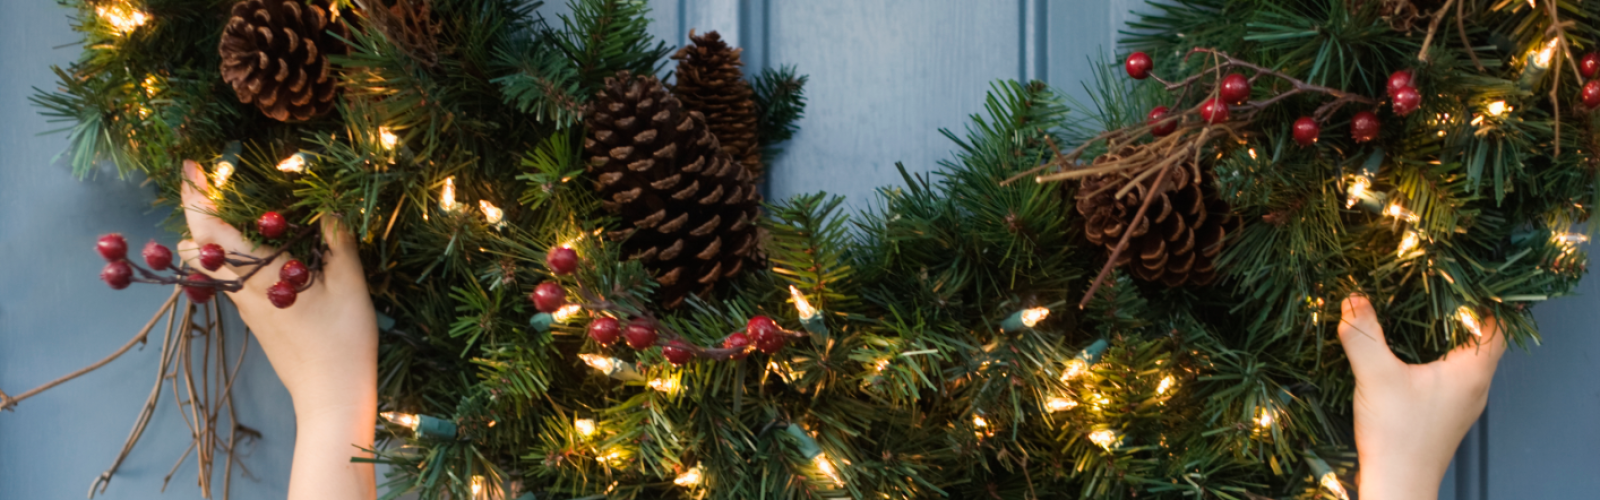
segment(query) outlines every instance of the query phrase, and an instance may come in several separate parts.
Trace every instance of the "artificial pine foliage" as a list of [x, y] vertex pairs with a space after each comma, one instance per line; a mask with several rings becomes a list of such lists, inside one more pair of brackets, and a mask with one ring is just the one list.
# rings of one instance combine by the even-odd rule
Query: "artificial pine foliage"
[[[1126, 31], [1136, 77], [1109, 61], [1092, 85], [1094, 102], [1072, 110], [1042, 82], [997, 82], [965, 132], [945, 131], [956, 151], [938, 170], [883, 189], [864, 214], [841, 214], [839, 200], [818, 193], [772, 203], [759, 218], [750, 179], [710, 131], [652, 78], [671, 49], [649, 37], [645, 1], [572, 0], [571, 14], [547, 26], [533, 4], [512, 0], [401, 0], [411, 11], [365, 11], [339, 1], [350, 53], [330, 59], [342, 90], [326, 119], [283, 123], [234, 98], [215, 50], [231, 12], [213, 0], [73, 1], [85, 54], [34, 100], [68, 127], [72, 165], [82, 175], [101, 159], [151, 178], [169, 206], [177, 199], [183, 158], [206, 164], [222, 218], [265, 244], [279, 244], [314, 270], [317, 241], [291, 239], [319, 217], [343, 216], [356, 230], [380, 322], [381, 411], [428, 415], [454, 428], [387, 426], [393, 445], [356, 458], [392, 464], [387, 497], [470, 498], [474, 483], [500, 498], [1157, 498], [1340, 498], [1355, 467], [1348, 437], [1352, 380], [1334, 334], [1339, 300], [1353, 291], [1373, 296], [1394, 351], [1416, 363], [1477, 339], [1475, 328], [1492, 315], [1517, 344], [1537, 341], [1528, 306], [1569, 292], [1584, 272], [1583, 235], [1569, 233], [1596, 203], [1594, 111], [1579, 104], [1587, 77], [1577, 73], [1600, 3], [1193, 0], [1157, 4]], [[763, 71], [752, 84], [763, 164], [803, 113], [803, 78], [789, 68]], [[290, 231], [278, 241], [250, 229], [265, 211], [281, 212]], [[1388, 82], [1400, 71], [1421, 101], [1394, 111]], [[124, 242], [105, 278], [114, 287], [132, 282]], [[1108, 242], [1145, 227], [1122, 268]], [[763, 263], [749, 247], [758, 227], [767, 235]], [[1226, 95], [1218, 87], [1237, 72], [1250, 84]], [[142, 24], [104, 14], [146, 8]]]
[[703, 114], [711, 131], [720, 142], [722, 150], [750, 171], [757, 180], [763, 175], [763, 165], [758, 141], [757, 112], [751, 86], [743, 77], [741, 56], [742, 49], [729, 47], [715, 30], [702, 35], [690, 34], [691, 44], [680, 49], [672, 58], [678, 61], [672, 93], [679, 98], [685, 108]]
[[653, 76], [636, 76], [624, 70], [607, 80], [586, 113], [585, 158], [603, 207], [623, 220], [623, 225], [611, 234], [622, 242], [625, 255], [648, 266], [661, 286], [658, 297], [667, 308], [679, 306], [689, 294], [707, 294], [718, 282], [738, 276], [759, 252], [756, 230], [760, 200], [752, 172], [727, 155], [700, 112], [688, 110]]

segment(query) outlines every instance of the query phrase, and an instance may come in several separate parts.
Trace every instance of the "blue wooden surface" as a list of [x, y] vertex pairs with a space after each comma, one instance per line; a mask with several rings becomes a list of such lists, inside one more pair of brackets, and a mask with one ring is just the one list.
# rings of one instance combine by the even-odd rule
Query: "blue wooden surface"
[[[847, 196], [855, 209], [869, 208], [875, 188], [902, 184], [893, 164], [901, 160], [912, 172], [931, 172], [953, 149], [937, 128], [960, 130], [977, 111], [990, 81], [1000, 78], [1040, 79], [1081, 100], [1092, 61], [1113, 50], [1117, 32], [1141, 0], [653, 0], [653, 35], [676, 46], [690, 31], [717, 30], [746, 50], [747, 72], [792, 63], [811, 76], [808, 112], [802, 130], [773, 167], [768, 187], [772, 198], [822, 190]], [[51, 48], [74, 40], [62, 10], [50, 2], [16, 2], [0, 22], [0, 114], [10, 126], [0, 133], [0, 375], [0, 387], [15, 393], [97, 359], [125, 341], [165, 296], [153, 287], [113, 293], [95, 278], [101, 263], [88, 247], [96, 235], [121, 230], [135, 247], [151, 237], [173, 239], [155, 226], [161, 215], [148, 210], [152, 193], [106, 173], [80, 183], [51, 158], [66, 144], [62, 135], [35, 136], [50, 127], [25, 100], [32, 86], [48, 87], [53, 81], [45, 67], [70, 61], [79, 47]], [[1593, 363], [1600, 351], [1594, 281], [1582, 285], [1586, 296], [1561, 300], [1537, 308], [1546, 346], [1508, 355], [1495, 382], [1487, 415], [1494, 425], [1476, 427], [1457, 456], [1462, 466], [1445, 478], [1441, 500], [1596, 498], [1600, 480], [1600, 386]], [[77, 498], [115, 455], [152, 381], [158, 348], [148, 348], [0, 415], [0, 498]], [[294, 431], [290, 401], [258, 350], [252, 352], [237, 392], [243, 422], [267, 434], [244, 458], [255, 479], [235, 478], [238, 498], [283, 498]], [[112, 486], [106, 498], [150, 498], [187, 441], [186, 431], [168, 404]], [[169, 495], [197, 497], [192, 459], [175, 475]], [[566, 2], [555, 1], [540, 10], [553, 24]]]

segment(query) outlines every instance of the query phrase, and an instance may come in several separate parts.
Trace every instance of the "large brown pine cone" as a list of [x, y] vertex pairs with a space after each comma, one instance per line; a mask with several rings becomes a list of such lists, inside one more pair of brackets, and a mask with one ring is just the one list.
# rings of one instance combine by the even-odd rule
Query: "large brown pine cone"
[[624, 226], [612, 236], [626, 239], [622, 247], [629, 258], [643, 261], [661, 284], [658, 299], [668, 307], [676, 307], [690, 294], [709, 292], [718, 281], [738, 274], [757, 252], [756, 229], [760, 197], [750, 173], [724, 153], [700, 114], [687, 110], [654, 76], [635, 76], [625, 71], [609, 78], [584, 113], [588, 132], [584, 146], [588, 165], [605, 208], [621, 218]]
[[269, 117], [282, 121], [303, 121], [325, 113], [332, 108], [338, 91], [337, 80], [327, 56], [331, 54], [344, 54], [348, 47], [334, 35], [347, 36], [344, 25], [331, 19], [328, 0], [243, 0], [233, 5], [230, 18], [222, 34], [219, 49], [222, 59], [221, 70], [224, 80], [232, 86], [241, 102], [254, 104]]
[[[1158, 281], [1172, 287], [1188, 284], [1205, 285], [1214, 281], [1217, 275], [1215, 261], [1229, 232], [1238, 231], [1240, 224], [1228, 205], [1218, 197], [1210, 171], [1203, 169], [1201, 178], [1194, 178], [1192, 165], [1186, 162], [1172, 167], [1161, 189], [1152, 192], [1153, 175], [1118, 200], [1114, 195], [1131, 180], [1119, 173], [1085, 178], [1080, 185], [1076, 209], [1085, 219], [1085, 234], [1090, 241], [1112, 252], [1128, 228], [1132, 227], [1133, 234], [1128, 247], [1119, 256], [1116, 266], [1127, 266], [1135, 276], [1147, 281]], [[1155, 197], [1145, 215], [1145, 221], [1135, 225], [1133, 219], [1147, 195]], [[1130, 146], [1119, 152], [1118, 156], [1130, 156], [1138, 146]], [[1108, 154], [1097, 159], [1095, 163], [1102, 163], [1115, 157]]]
[[672, 58], [679, 61], [676, 71], [677, 79], [672, 91], [687, 109], [703, 114], [713, 134], [718, 138], [724, 151], [748, 169], [759, 179], [763, 172], [757, 133], [757, 114], [751, 86], [743, 79], [741, 55], [742, 49], [729, 47], [715, 30], [700, 36], [691, 33], [692, 44], [682, 47]]

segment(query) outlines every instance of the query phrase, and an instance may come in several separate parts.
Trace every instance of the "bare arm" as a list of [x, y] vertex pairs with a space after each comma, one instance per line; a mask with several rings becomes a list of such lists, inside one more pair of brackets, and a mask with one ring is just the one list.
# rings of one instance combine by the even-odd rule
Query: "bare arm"
[[[341, 500], [367, 500], [377, 497], [372, 464], [350, 463], [350, 458], [361, 453], [359, 448], [373, 446], [376, 403], [377, 323], [352, 234], [332, 219], [324, 218], [321, 225], [330, 248], [322, 275], [287, 309], [278, 309], [268, 301], [265, 290], [277, 280], [278, 268], [288, 257], [281, 257], [230, 296], [293, 399], [297, 432], [288, 496], [290, 500], [334, 499]], [[210, 185], [195, 163], [184, 162], [186, 184], [182, 194], [192, 239], [179, 244], [180, 255], [186, 260], [195, 259], [198, 247], [213, 242], [232, 252], [246, 252], [265, 258], [273, 249], [252, 247], [235, 228], [205, 213], [215, 208], [204, 191]], [[239, 270], [228, 267], [207, 273], [219, 279], [236, 279]]]
[[1488, 392], [1497, 364], [1507, 347], [1498, 321], [1488, 317], [1479, 344], [1459, 347], [1433, 363], [1414, 365], [1399, 360], [1389, 348], [1371, 305], [1365, 297], [1352, 295], [1343, 302], [1339, 334], [1357, 380], [1354, 401], [1356, 443], [1361, 467], [1360, 496], [1361, 500], [1436, 500], [1440, 483], [1457, 446], [1486, 406]]

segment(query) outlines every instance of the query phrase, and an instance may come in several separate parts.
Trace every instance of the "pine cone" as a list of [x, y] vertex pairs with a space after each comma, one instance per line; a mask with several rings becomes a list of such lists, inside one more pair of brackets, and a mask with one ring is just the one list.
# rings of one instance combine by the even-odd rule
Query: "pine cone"
[[[1207, 285], [1216, 279], [1215, 259], [1222, 249], [1227, 233], [1238, 230], [1240, 223], [1227, 204], [1219, 198], [1209, 171], [1201, 171], [1202, 178], [1194, 179], [1192, 165], [1187, 162], [1172, 167], [1162, 188], [1152, 194], [1149, 186], [1157, 175], [1152, 176], [1118, 200], [1114, 195], [1131, 180], [1118, 174], [1087, 177], [1081, 183], [1076, 208], [1084, 218], [1085, 235], [1093, 243], [1112, 251], [1130, 226], [1134, 232], [1128, 247], [1117, 258], [1116, 266], [1128, 265], [1135, 276], [1147, 281], [1159, 281], [1170, 287], [1186, 284]], [[1155, 196], [1146, 213], [1145, 220], [1135, 226], [1132, 220], [1146, 196]], [[1123, 148], [1118, 156], [1129, 157], [1139, 145]], [[1114, 159], [1110, 153], [1096, 159], [1095, 164]]]
[[729, 47], [715, 30], [698, 37], [691, 32], [690, 37], [693, 43], [680, 49], [672, 58], [679, 61], [676, 72], [677, 81], [672, 91], [688, 110], [699, 112], [704, 115], [712, 133], [718, 138], [724, 151], [750, 171], [755, 179], [759, 179], [763, 173], [757, 130], [757, 114], [751, 86], [743, 78], [740, 55], [743, 49]]
[[667, 307], [677, 307], [690, 293], [707, 293], [719, 280], [737, 275], [757, 251], [756, 227], [760, 197], [750, 173], [724, 153], [700, 113], [687, 110], [654, 76], [635, 76], [626, 71], [606, 79], [603, 88], [585, 110], [587, 133], [584, 149], [605, 209], [621, 217], [624, 226], [612, 236], [625, 239], [623, 250], [629, 258], [643, 261], [662, 286], [659, 297]]
[[325, 113], [331, 109], [338, 90], [337, 81], [327, 57], [331, 54], [344, 54], [348, 48], [335, 36], [348, 36], [344, 25], [330, 19], [329, 0], [243, 0], [233, 5], [230, 18], [223, 32], [219, 46], [223, 79], [232, 86], [241, 102], [254, 104], [269, 117], [282, 121], [303, 121]]

